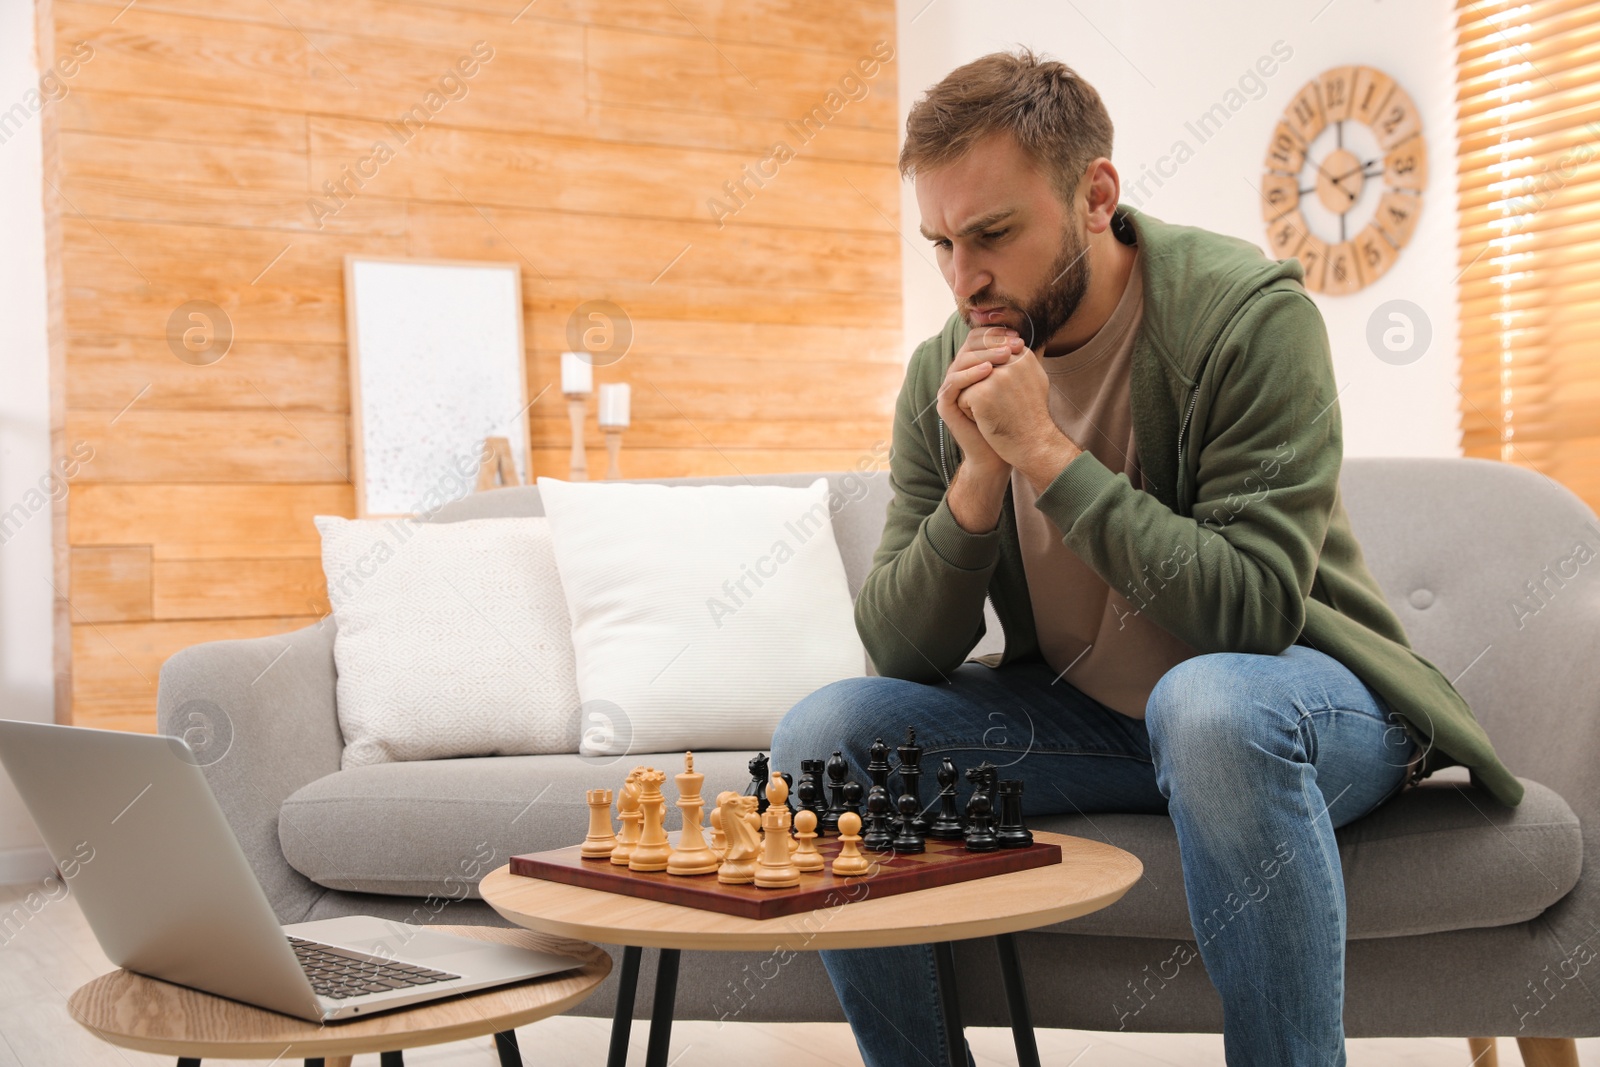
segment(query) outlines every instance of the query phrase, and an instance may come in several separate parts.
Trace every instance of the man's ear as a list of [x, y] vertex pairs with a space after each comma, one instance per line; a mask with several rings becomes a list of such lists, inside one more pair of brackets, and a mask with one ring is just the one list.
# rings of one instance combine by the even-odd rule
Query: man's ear
[[1120, 198], [1120, 178], [1110, 159], [1099, 157], [1090, 163], [1085, 178], [1087, 185], [1087, 229], [1093, 235], [1109, 228]]

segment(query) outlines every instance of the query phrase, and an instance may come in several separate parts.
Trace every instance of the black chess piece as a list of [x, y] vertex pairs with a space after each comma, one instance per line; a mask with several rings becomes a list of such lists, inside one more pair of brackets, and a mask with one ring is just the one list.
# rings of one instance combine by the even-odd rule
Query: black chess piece
[[890, 851], [894, 846], [895, 837], [891, 830], [891, 807], [888, 792], [883, 786], [873, 785], [868, 794], [866, 802], [868, 814], [862, 839], [861, 846], [869, 851], [880, 852]]
[[829, 782], [829, 799], [826, 811], [819, 820], [819, 829], [832, 833], [837, 833], [838, 816], [845, 811], [844, 789], [849, 767], [840, 750], [835, 752], [826, 762], [826, 771]]
[[979, 852], [995, 851], [1000, 847], [993, 825], [993, 801], [987, 790], [988, 775], [994, 768], [986, 762], [968, 770], [965, 775], [974, 787], [967, 803], [966, 814], [965, 847], [970, 851]]
[[818, 839], [825, 836], [821, 828], [821, 811], [820, 806], [817, 802], [818, 792], [818, 786], [811, 776], [803, 774], [797, 788], [800, 809], [811, 812], [818, 817], [816, 835]]
[[764, 813], [769, 805], [766, 795], [766, 790], [770, 777], [770, 759], [765, 753], [759, 753], [751, 758], [748, 764], [751, 780], [745, 791], [745, 795], [758, 797], [758, 813]]
[[919, 837], [925, 836], [928, 830], [928, 822], [925, 816], [920, 790], [920, 780], [921, 774], [920, 761], [923, 751], [922, 747], [916, 744], [914, 728], [907, 728], [907, 742], [897, 747], [897, 752], [900, 758], [900, 774], [903, 792], [912, 796], [915, 804], [915, 810], [912, 817], [914, 833]]
[[1019, 780], [1000, 780], [997, 789], [1001, 807], [996, 835], [1000, 848], [1025, 848], [1033, 843], [1032, 835], [1023, 823], [1022, 804], [1023, 782]]
[[795, 792], [793, 786], [793, 778], [791, 772], [778, 772], [780, 778], [786, 783], [786, 798], [785, 803], [788, 810], [789, 824], [793, 826], [794, 817], [797, 813]]
[[818, 818], [818, 827], [820, 832], [826, 808], [824, 801], [826, 795], [824, 781], [825, 761], [818, 759], [801, 760], [801, 787], [809, 780], [812, 784], [811, 794], [813, 798], [810, 804], [806, 803], [802, 794], [800, 802], [803, 809], [812, 811]]
[[893, 850], [899, 853], [921, 853], [925, 851], [924, 835], [918, 828], [919, 804], [918, 799], [910, 793], [904, 793], [898, 799], [897, 805], [899, 810], [898, 831], [893, 840]]
[[847, 811], [861, 817], [863, 813], [862, 807], [864, 790], [860, 783], [854, 780], [849, 780], [843, 787], [843, 796], [841, 813]]
[[872, 785], [883, 787], [887, 792], [890, 769], [887, 759], [889, 748], [880, 737], [876, 739], [869, 751], [870, 760], [866, 769]]
[[957, 807], [957, 783], [960, 775], [951, 757], [944, 757], [935, 776], [941, 787], [939, 796], [940, 810], [928, 829], [927, 836], [939, 840], [958, 840], [964, 836], [963, 827]]

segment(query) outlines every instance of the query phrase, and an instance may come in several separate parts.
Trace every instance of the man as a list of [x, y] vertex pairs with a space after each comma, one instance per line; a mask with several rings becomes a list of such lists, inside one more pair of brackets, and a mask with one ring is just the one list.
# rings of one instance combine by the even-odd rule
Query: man
[[[772, 743], [777, 767], [842, 745], [859, 775], [873, 737], [897, 738], [911, 725], [929, 758], [1002, 764], [1001, 777], [1022, 779], [1027, 813], [1167, 812], [1177, 833], [1191, 923], [1206, 971], [1222, 999], [1230, 1065], [1341, 1064], [1345, 903], [1334, 831], [1439, 767], [1462, 763], [1500, 802], [1515, 805], [1523, 793], [1458, 694], [1430, 662], [1415, 654], [1362, 557], [1337, 489], [1343, 442], [1328, 337], [1297, 260], [1272, 261], [1246, 241], [1165, 223], [1119, 204], [1110, 119], [1097, 93], [1066, 67], [1026, 52], [989, 55], [952, 72], [912, 108], [900, 161], [958, 311], [913, 354], [896, 407], [886, 530], [856, 604], [856, 624], [879, 675], [829, 684], [792, 708]], [[824, 952], [823, 959], [868, 1065], [947, 1063], [930, 948]], [[1003, 626], [1005, 652], [963, 662], [982, 635], [985, 597]]]

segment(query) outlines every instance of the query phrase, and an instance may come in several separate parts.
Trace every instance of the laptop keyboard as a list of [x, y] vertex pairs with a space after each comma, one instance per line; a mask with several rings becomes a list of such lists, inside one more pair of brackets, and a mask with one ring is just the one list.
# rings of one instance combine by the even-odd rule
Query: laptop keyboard
[[290, 936], [288, 940], [317, 994], [335, 999], [345, 999], [356, 996], [427, 985], [459, 978], [460, 975], [368, 955]]

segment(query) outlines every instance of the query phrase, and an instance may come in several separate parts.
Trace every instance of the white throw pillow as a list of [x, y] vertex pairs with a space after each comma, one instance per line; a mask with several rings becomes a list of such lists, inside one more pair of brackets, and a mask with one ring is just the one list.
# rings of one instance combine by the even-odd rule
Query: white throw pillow
[[580, 717], [569, 623], [546, 518], [495, 518], [446, 523], [362, 520], [317, 515], [325, 574], [336, 623], [337, 711], [345, 743], [342, 767], [463, 756], [569, 753], [577, 750]]
[[540, 476], [537, 482], [551, 527], [570, 618], [584, 721], [579, 753], [596, 756], [703, 749], [760, 749], [768, 747], [777, 723], [796, 702], [824, 684], [864, 674], [865, 653], [854, 624], [853, 605], [831, 523], [826, 478], [805, 488], [747, 485], [669, 486], [645, 483], [569, 482]]

